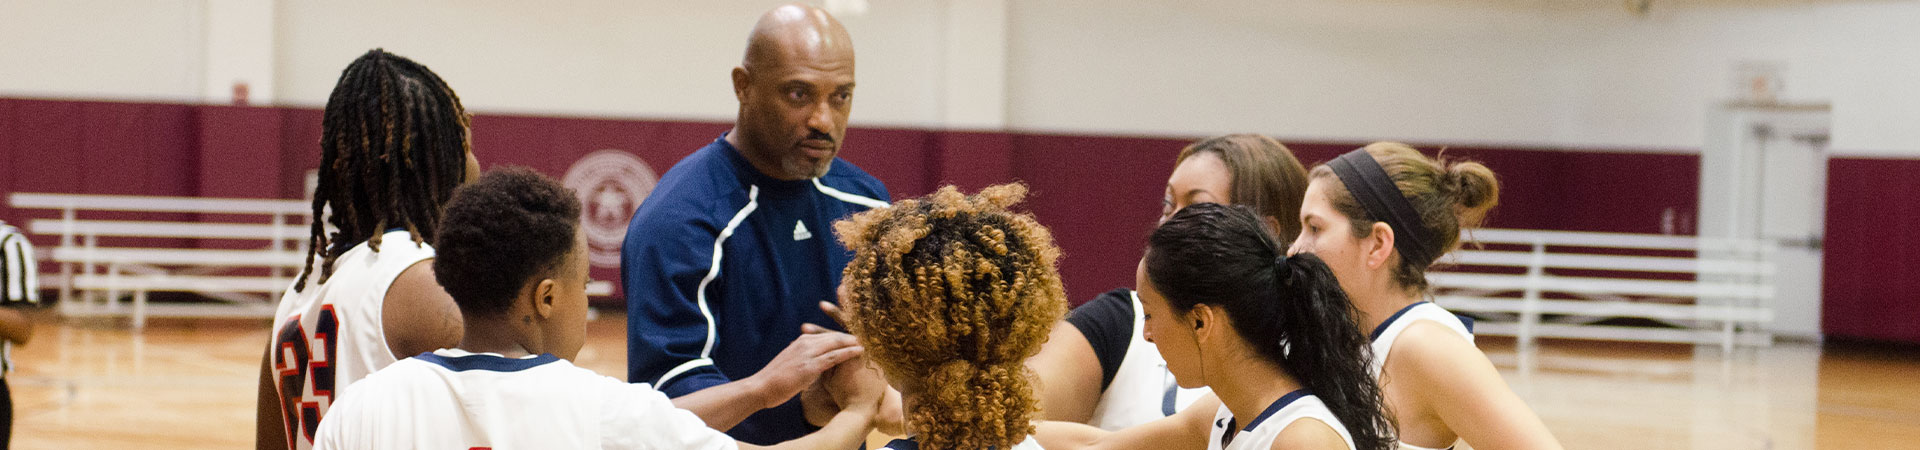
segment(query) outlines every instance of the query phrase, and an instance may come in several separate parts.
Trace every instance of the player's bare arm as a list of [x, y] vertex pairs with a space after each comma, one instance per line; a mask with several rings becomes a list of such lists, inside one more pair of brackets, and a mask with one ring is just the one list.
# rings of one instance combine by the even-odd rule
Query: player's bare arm
[[798, 395], [830, 369], [861, 354], [861, 349], [851, 335], [836, 333], [803, 334], [760, 370], [750, 377], [702, 390], [673, 399], [675, 406], [692, 412], [703, 419], [710, 427], [720, 430], [728, 430], [755, 412], [776, 406]]
[[1044, 448], [1051, 450], [1206, 450], [1210, 429], [1210, 421], [1221, 405], [1217, 397], [1209, 393], [1174, 415], [1117, 431], [1111, 432], [1080, 423], [1045, 421], [1037, 423], [1035, 439]]
[[283, 450], [287, 448], [287, 440], [277, 387], [272, 377], [271, 362], [273, 344], [270, 342], [263, 356], [259, 380], [256, 417], [256, 450]]
[[[1479, 449], [1560, 449], [1560, 445], [1533, 411], [1509, 387], [1482, 352], [1465, 340], [1440, 325], [1429, 323], [1414, 323], [1396, 342], [1396, 347], [1386, 369], [1397, 382], [1408, 383], [1406, 388], [1421, 394], [1421, 402], [1461, 439]], [[1400, 440], [1417, 445], [1423, 443], [1410, 441], [1404, 431]]]
[[843, 364], [835, 369], [834, 378], [850, 378], [849, 389], [835, 395], [836, 400], [846, 405], [837, 412], [829, 422], [819, 430], [804, 437], [772, 446], [762, 447], [741, 443], [740, 449], [758, 449], [789, 450], [835, 448], [857, 448], [873, 429], [872, 425], [879, 408], [879, 402], [885, 395], [885, 385], [876, 371], [864, 364]]
[[1307, 450], [1311, 449], [1344, 450], [1349, 448], [1346, 442], [1332, 426], [1317, 419], [1308, 418], [1296, 421], [1281, 430], [1272, 442], [1271, 449], [1276, 450]]
[[444, 348], [451, 348], [458, 345], [464, 332], [461, 313], [453, 298], [437, 283], [432, 267], [433, 259], [429, 258], [416, 263], [401, 273], [390, 286], [382, 307], [383, 327], [389, 349], [397, 360]]
[[1042, 413], [1050, 420], [1084, 423], [1091, 420], [1100, 395], [1101, 365], [1090, 343], [1078, 328], [1063, 320], [1057, 323], [1039, 352], [1025, 363], [1037, 376], [1036, 390], [1039, 395]]

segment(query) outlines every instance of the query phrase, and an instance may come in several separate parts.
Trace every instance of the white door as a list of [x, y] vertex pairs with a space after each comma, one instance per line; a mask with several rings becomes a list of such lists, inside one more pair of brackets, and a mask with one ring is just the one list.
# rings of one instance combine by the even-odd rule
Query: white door
[[1771, 305], [1776, 319], [1766, 329], [1780, 336], [1819, 339], [1822, 287], [1821, 245], [1824, 234], [1826, 183], [1831, 114], [1827, 106], [1732, 106], [1716, 113], [1713, 134], [1702, 154], [1701, 207], [1701, 237], [1758, 238], [1780, 245], [1773, 258], [1775, 297]]

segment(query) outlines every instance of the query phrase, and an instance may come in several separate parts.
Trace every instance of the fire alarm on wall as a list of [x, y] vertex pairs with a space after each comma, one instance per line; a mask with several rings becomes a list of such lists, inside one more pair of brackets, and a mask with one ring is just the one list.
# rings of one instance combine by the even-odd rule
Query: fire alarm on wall
[[232, 91], [232, 105], [237, 106], [247, 106], [249, 103], [249, 84], [244, 81], [237, 81], [233, 84]]

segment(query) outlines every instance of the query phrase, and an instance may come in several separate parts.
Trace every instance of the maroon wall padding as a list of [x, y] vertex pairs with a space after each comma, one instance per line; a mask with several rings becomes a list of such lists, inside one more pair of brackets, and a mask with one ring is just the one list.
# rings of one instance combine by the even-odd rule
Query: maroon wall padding
[[1920, 231], [1920, 189], [1920, 160], [1837, 158], [1830, 160], [1823, 267], [1822, 331], [1828, 336], [1837, 337], [1920, 343]]
[[[1450, 146], [1415, 144], [1429, 156], [1481, 162], [1494, 172], [1502, 188], [1498, 204], [1487, 219], [1486, 227], [1499, 228], [1694, 235], [1692, 220], [1697, 211], [1699, 162], [1697, 155], [1655, 152], [1614, 152]], [[1307, 143], [1287, 144], [1308, 169], [1358, 147], [1359, 143], [1348, 145]], [[1671, 230], [1662, 225], [1668, 215], [1673, 216]]]
[[[104, 102], [0, 99], [0, 166], [0, 190], [7, 192], [54, 192], [135, 195], [194, 196], [199, 184], [197, 144], [199, 106]], [[32, 218], [57, 218], [59, 213], [45, 210], [20, 210], [0, 205], [0, 219], [26, 230]], [[188, 240], [103, 238], [100, 245], [146, 245], [177, 246], [192, 245]], [[180, 221], [193, 220], [189, 214], [149, 214], [105, 213], [91, 216], [96, 219], [124, 219], [142, 217]], [[56, 237], [35, 236], [34, 244], [48, 247], [58, 242]]]
[[[0, 99], [0, 188], [5, 191], [188, 196], [303, 198], [305, 174], [319, 163], [321, 111], [307, 108], [270, 108], [15, 99]], [[1064, 253], [1061, 272], [1075, 303], [1114, 287], [1130, 286], [1143, 243], [1159, 213], [1164, 184], [1178, 152], [1193, 137], [1134, 137], [879, 128], [850, 129], [841, 156], [883, 180], [895, 199], [923, 195], [946, 183], [969, 190], [1018, 179], [1032, 188], [1025, 208], [1051, 229]], [[1501, 178], [1503, 195], [1487, 226], [1532, 229], [1691, 234], [1697, 209], [1699, 157], [1675, 152], [1622, 152], [1454, 146], [1445, 155], [1483, 161]], [[1835, 158], [1830, 171], [1825, 323], [1830, 335], [1920, 341], [1920, 235], [1887, 231], [1920, 227], [1920, 184], [1904, 174], [1920, 173], [1920, 161]], [[483, 166], [524, 165], [560, 178], [581, 155], [602, 149], [621, 149], [642, 158], [657, 175], [731, 127], [725, 123], [549, 117], [484, 114], [474, 118], [474, 149]], [[1309, 167], [1364, 143], [1289, 142], [1289, 146]], [[16, 210], [0, 203], [0, 219], [22, 224], [48, 212]], [[595, 279], [619, 279], [613, 268], [595, 269]], [[191, 221], [184, 214], [152, 218]], [[35, 237], [39, 245], [53, 245], [52, 238]], [[1431, 154], [1442, 145], [1418, 144]]]
[[1167, 177], [1172, 173], [1173, 161], [1188, 140], [1176, 139], [1023, 134], [1013, 136], [1013, 179], [1024, 182], [1031, 188], [1026, 205], [1041, 223], [1049, 227], [1063, 254], [1059, 266], [1071, 302], [1078, 304], [1115, 287], [1133, 287], [1136, 268], [1149, 232], [1158, 221]]

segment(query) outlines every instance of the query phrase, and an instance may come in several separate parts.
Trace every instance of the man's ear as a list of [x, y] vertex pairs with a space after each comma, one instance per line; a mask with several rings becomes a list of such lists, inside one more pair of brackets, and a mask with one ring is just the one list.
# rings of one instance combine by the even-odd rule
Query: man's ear
[[734, 92], [736, 96], [736, 100], [743, 103], [747, 101], [746, 96], [751, 77], [746, 68], [742, 67], [734, 67], [731, 72], [731, 78]]
[[1396, 236], [1394, 236], [1392, 228], [1384, 222], [1375, 222], [1371, 228], [1371, 235], [1365, 240], [1373, 246], [1365, 253], [1365, 262], [1367, 268], [1374, 269], [1379, 268], [1387, 263], [1395, 247]]
[[542, 280], [534, 286], [532, 290], [533, 296], [532, 300], [535, 312], [539, 316], [543, 319], [549, 318], [554, 310], [558, 284], [555, 280], [548, 278]]

